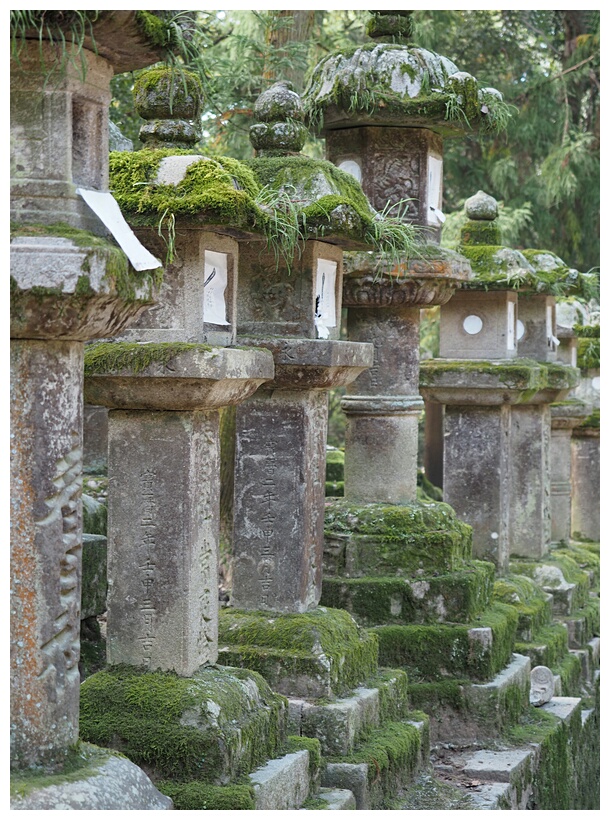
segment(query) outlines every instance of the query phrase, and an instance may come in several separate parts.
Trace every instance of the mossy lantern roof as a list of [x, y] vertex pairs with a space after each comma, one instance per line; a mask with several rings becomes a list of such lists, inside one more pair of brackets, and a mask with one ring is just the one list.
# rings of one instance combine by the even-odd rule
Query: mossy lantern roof
[[156, 226], [170, 214], [183, 225], [200, 225], [241, 238], [267, 238], [280, 228], [289, 211], [303, 238], [319, 239], [351, 249], [371, 249], [375, 247], [374, 224], [379, 218], [356, 180], [327, 161], [312, 159], [299, 153], [306, 135], [300, 98], [284, 83], [277, 83], [261, 95], [255, 107], [255, 114], [260, 121], [251, 127], [251, 139], [257, 151], [256, 158], [243, 162], [227, 157], [205, 157], [195, 153], [194, 144], [199, 138], [200, 87], [197, 76], [169, 69], [152, 69], [139, 76], [134, 89], [137, 110], [147, 121], [139, 133], [146, 146], [137, 152], [112, 152], [110, 156], [110, 187], [121, 208], [133, 225]]
[[499, 225], [497, 221], [498, 205], [495, 199], [481, 190], [465, 202], [465, 211], [468, 218], [462, 228], [459, 252], [469, 260], [473, 271], [473, 278], [462, 287], [467, 289], [482, 290], [501, 290], [512, 289], [524, 292], [555, 295], [575, 294], [592, 299], [598, 287], [598, 279], [596, 273], [582, 273], [566, 265], [564, 261], [551, 251], [532, 249], [519, 250], [502, 245]]
[[368, 125], [387, 125], [428, 128], [446, 137], [460, 136], [472, 130], [495, 130], [503, 128], [509, 114], [500, 92], [492, 87], [481, 87], [474, 76], [459, 69], [450, 59], [411, 43], [411, 12], [373, 12], [367, 29], [374, 42], [329, 55], [321, 60], [312, 71], [304, 95], [305, 110], [310, 125], [324, 133], [332, 129]]

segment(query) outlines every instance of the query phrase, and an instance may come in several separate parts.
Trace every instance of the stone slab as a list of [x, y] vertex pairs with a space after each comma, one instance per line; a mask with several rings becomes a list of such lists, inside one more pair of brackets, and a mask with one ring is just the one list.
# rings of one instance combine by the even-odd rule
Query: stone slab
[[160, 793], [145, 773], [127, 758], [114, 755], [103, 750], [106, 758], [91, 770], [85, 772], [82, 778], [31, 789], [24, 797], [16, 796], [11, 798], [10, 810], [173, 810], [173, 804], [170, 798]]
[[580, 709], [581, 699], [573, 697], [555, 697], [540, 708], [546, 712], [555, 715], [565, 722], [570, 720], [576, 710]]
[[107, 538], [102, 535], [83, 534], [82, 573], [81, 609], [80, 620], [104, 613], [107, 608], [107, 588], [108, 584], [107, 571]]
[[254, 789], [255, 809], [260, 811], [265, 810], [282, 810], [299, 808], [309, 795], [309, 752], [302, 750], [268, 762], [267, 764], [249, 775], [249, 779]]
[[349, 789], [339, 789], [321, 788], [317, 797], [325, 802], [326, 806], [324, 810], [353, 810], [357, 809], [355, 797]]
[[357, 764], [343, 763], [329, 763], [323, 768], [321, 782], [322, 786], [347, 790], [353, 794], [357, 810], [366, 810], [370, 808], [368, 781], [368, 765], [364, 763]]
[[529, 750], [516, 749], [503, 751], [481, 750], [466, 758], [463, 762], [463, 775], [477, 779], [493, 782], [501, 782], [514, 784], [526, 771], [534, 761], [534, 753]]

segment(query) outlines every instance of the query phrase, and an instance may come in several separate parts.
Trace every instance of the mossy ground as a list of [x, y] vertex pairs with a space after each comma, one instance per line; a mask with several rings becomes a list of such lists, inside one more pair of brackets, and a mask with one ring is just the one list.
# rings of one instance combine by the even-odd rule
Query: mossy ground
[[508, 575], [494, 581], [493, 599], [512, 606], [517, 610], [519, 617], [517, 636], [522, 641], [530, 641], [541, 628], [550, 624], [552, 616], [552, 607], [548, 595], [532, 580], [526, 576]]

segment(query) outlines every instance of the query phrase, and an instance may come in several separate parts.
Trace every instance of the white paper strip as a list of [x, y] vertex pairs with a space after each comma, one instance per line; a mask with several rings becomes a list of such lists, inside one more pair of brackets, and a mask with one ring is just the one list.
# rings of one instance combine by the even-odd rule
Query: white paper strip
[[515, 306], [514, 302], [507, 302], [507, 350], [511, 351], [515, 349]]
[[337, 268], [337, 263], [333, 261], [319, 258], [317, 262], [316, 281], [316, 295], [314, 321], [319, 337], [325, 339], [329, 338], [329, 328], [336, 326], [336, 311], [335, 292]]
[[445, 221], [445, 217], [441, 210], [441, 188], [443, 163], [443, 159], [429, 154], [428, 161], [428, 192], [427, 203], [429, 207], [429, 213], [428, 224], [435, 225], [441, 224]]
[[225, 292], [228, 279], [228, 267], [227, 254], [206, 250], [204, 256], [204, 282], [203, 305], [203, 322], [219, 325], [229, 325], [226, 316]]
[[150, 270], [162, 267], [162, 263], [157, 259], [142, 245], [125, 220], [118, 204], [111, 193], [78, 188], [76, 191], [99, 218], [111, 233], [121, 248], [125, 253], [134, 269], [138, 271]]

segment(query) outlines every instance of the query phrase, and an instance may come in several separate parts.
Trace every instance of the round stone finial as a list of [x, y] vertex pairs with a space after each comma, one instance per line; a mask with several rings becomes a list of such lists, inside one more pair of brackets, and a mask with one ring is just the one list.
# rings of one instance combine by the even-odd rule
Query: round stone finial
[[201, 137], [201, 133], [199, 120], [203, 102], [203, 91], [200, 80], [193, 72], [164, 67], [150, 69], [139, 76], [134, 85], [134, 99], [136, 110], [143, 119], [148, 120], [140, 129], [140, 139], [149, 147], [176, 147], [181, 148], [193, 146]]
[[393, 10], [395, 11], [370, 11], [371, 17], [367, 23], [366, 32], [372, 39], [388, 38], [395, 42], [397, 41], [406, 42], [411, 39], [413, 32], [412, 15], [414, 11]]
[[260, 121], [250, 127], [250, 142], [258, 153], [270, 152], [297, 153], [303, 148], [308, 132], [302, 124], [303, 116], [303, 105], [300, 97], [293, 89], [292, 84], [286, 81], [278, 81], [260, 95], [254, 104], [254, 114]]
[[496, 200], [491, 196], [480, 190], [476, 194], [466, 200], [465, 205], [466, 214], [470, 220], [493, 220], [497, 218], [498, 214], [498, 205]]

